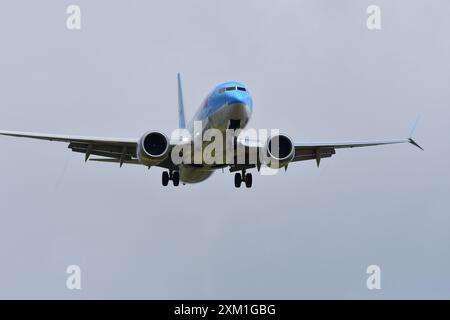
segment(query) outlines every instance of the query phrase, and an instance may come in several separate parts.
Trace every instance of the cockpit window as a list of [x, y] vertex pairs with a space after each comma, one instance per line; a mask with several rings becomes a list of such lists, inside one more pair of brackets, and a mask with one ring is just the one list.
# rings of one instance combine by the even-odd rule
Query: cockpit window
[[220, 94], [224, 93], [226, 91], [235, 91], [237, 90], [246, 92], [246, 88], [242, 87], [223, 87], [225, 88], [221, 88], [219, 91]]

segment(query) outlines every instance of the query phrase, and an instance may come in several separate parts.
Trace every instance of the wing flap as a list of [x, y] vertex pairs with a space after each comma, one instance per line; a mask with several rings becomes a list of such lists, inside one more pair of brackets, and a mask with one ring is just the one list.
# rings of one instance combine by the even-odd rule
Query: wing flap
[[91, 158], [93, 159], [89, 159], [89, 161], [99, 162], [108, 163], [115, 163], [136, 164], [142, 164], [136, 159], [126, 159], [121, 162], [120, 159], [115, 159], [97, 158]]
[[313, 159], [320, 161], [321, 158], [327, 158], [332, 157], [335, 153], [335, 152], [334, 148], [321, 148], [313, 149], [309, 148], [309, 149], [296, 148], [295, 153], [294, 159], [292, 160], [293, 162], [300, 161], [311, 160], [315, 160]]
[[87, 155], [95, 155], [107, 157], [120, 159], [122, 156], [125, 159], [129, 159], [136, 158], [136, 146], [104, 145], [90, 144], [75, 142], [77, 143], [70, 143], [68, 147], [74, 152], [83, 153]]
[[[124, 155], [124, 156], [120, 153], [114, 153], [105, 151], [101, 151], [93, 150], [89, 153], [89, 155], [93, 155], [106, 157], [116, 159], [120, 159], [122, 158], [126, 160], [130, 160], [133, 158], [129, 155]], [[73, 152], [86, 154], [86, 148], [71, 148]]]

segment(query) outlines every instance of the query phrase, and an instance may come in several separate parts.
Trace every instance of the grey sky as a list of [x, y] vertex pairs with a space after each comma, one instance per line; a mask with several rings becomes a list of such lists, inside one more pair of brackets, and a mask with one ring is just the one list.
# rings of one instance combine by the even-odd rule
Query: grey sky
[[[332, 159], [324, 159], [319, 170], [313, 162], [296, 163], [285, 173], [270, 177], [254, 175], [253, 189], [234, 189], [232, 174], [219, 172], [202, 184], [173, 188], [161, 187], [160, 169], [92, 163], [84, 164], [83, 155], [71, 154], [65, 144], [0, 137], [0, 298], [450, 298], [450, 172], [449, 168], [450, 98], [450, 2], [446, 0], [426, 1], [237, 1], [10, 1], [3, 1], [0, 16], [0, 129], [103, 136], [138, 137], [150, 128], [170, 132], [177, 124], [176, 72], [183, 73], [186, 113], [189, 118], [209, 90], [222, 81], [234, 80], [246, 83], [254, 98], [254, 114], [249, 126], [260, 128], [278, 128], [299, 140], [394, 138], [407, 136], [416, 115], [422, 115], [415, 136], [427, 151], [423, 152], [408, 145], [338, 151]], [[65, 7], [75, 2], [82, 8], [82, 31], [67, 31]], [[72, 263], [82, 267], [82, 291], [67, 291], [65, 268]], [[366, 7], [372, 3], [382, 7], [382, 31], [369, 31], [366, 27]], [[382, 268], [382, 291], [366, 290], [366, 267], [374, 263]]]

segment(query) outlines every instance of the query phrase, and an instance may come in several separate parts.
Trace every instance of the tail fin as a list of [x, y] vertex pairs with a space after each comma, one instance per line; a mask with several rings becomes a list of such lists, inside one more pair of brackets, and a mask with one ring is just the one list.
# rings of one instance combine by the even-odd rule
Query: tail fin
[[185, 115], [184, 111], [183, 94], [182, 90], [181, 77], [181, 76], [179, 72], [177, 76], [178, 84], [178, 106], [179, 124], [179, 128], [186, 128]]

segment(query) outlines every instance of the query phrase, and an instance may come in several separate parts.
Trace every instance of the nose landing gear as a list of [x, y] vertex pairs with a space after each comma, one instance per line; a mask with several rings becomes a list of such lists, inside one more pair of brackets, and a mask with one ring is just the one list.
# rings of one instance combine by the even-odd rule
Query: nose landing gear
[[180, 181], [180, 179], [179, 172], [170, 170], [169, 172], [165, 171], [162, 174], [162, 184], [163, 186], [167, 186], [169, 182], [169, 180], [172, 180], [174, 186], [178, 186]]
[[241, 122], [238, 118], [238, 120], [234, 119], [230, 119], [229, 122], [228, 129], [236, 130], [240, 128], [241, 126]]
[[244, 169], [242, 172], [243, 173], [235, 173], [234, 181], [236, 189], [241, 187], [241, 183], [244, 182], [246, 187], [249, 188], [253, 187], [252, 186], [252, 174], [250, 173], [246, 173]]

